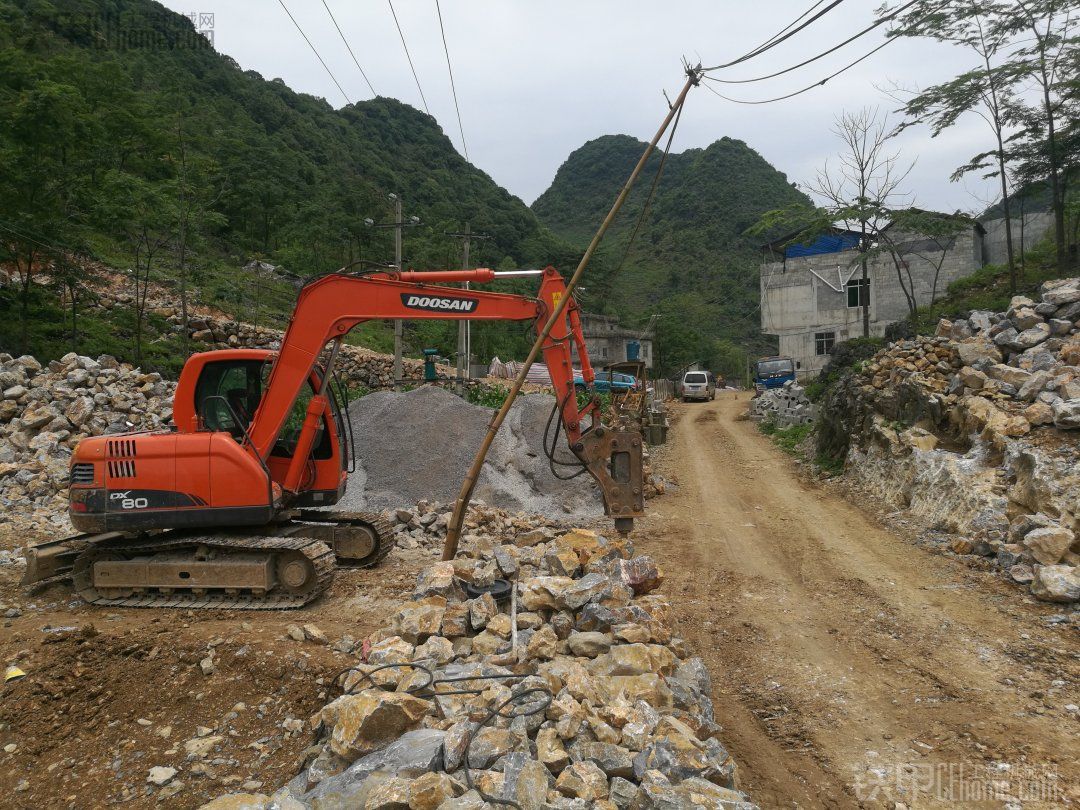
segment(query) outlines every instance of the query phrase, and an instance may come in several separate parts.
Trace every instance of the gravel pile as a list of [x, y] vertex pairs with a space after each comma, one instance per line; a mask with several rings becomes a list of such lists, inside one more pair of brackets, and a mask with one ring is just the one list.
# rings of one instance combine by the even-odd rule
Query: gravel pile
[[[377, 392], [361, 398], [349, 407], [356, 438], [357, 470], [350, 478], [347, 494], [336, 509], [391, 509], [424, 500], [453, 503], [493, 415], [492, 409], [474, 405], [439, 387], [425, 386], [409, 392]], [[544, 427], [555, 401], [549, 394], [531, 394], [520, 397], [510, 412], [491, 449], [474, 496], [489, 505], [553, 517], [587, 518], [603, 513], [599, 490], [587, 474], [569, 481], [558, 480], [551, 472], [542, 448]], [[560, 437], [559, 458], [571, 457], [564, 440]], [[559, 468], [562, 475], [574, 471]]]

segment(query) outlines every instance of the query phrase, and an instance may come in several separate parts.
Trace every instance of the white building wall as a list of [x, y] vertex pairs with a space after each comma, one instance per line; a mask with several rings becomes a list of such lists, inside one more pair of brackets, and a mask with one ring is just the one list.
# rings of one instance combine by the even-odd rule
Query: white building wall
[[[848, 307], [846, 282], [861, 279], [860, 254], [853, 249], [836, 253], [794, 258], [765, 264], [760, 271], [762, 332], [779, 336], [779, 354], [795, 359], [799, 377], [813, 376], [821, 370], [829, 358], [827, 353], [818, 353], [818, 333], [831, 333], [836, 343], [863, 335], [862, 307]], [[912, 283], [916, 306], [928, 306], [952, 281], [970, 274], [982, 264], [981, 238], [973, 227], [954, 238], [942, 261], [942, 246], [917, 244], [921, 238], [915, 234], [892, 234], [897, 243], [910, 242], [919, 248], [919, 253], [903, 256], [908, 267], [901, 266], [905, 284]], [[867, 274], [870, 281], [870, 336], [884, 336], [886, 326], [909, 316], [910, 307], [897, 275], [897, 267], [890, 255], [878, 255], [868, 260]]]

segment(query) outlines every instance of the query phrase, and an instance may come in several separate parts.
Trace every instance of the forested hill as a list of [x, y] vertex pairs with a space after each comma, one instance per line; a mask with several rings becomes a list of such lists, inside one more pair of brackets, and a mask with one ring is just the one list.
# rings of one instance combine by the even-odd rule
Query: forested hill
[[[609, 234], [602, 273], [586, 283], [585, 305], [609, 310], [644, 324], [652, 314], [662, 315], [656, 325], [668, 358], [660, 358], [669, 369], [678, 363], [704, 358], [729, 371], [738, 367], [743, 348], [757, 354], [771, 345], [759, 333], [758, 298], [759, 255], [756, 247], [763, 239], [745, 234], [765, 211], [808, 200], [785, 177], [745, 143], [724, 137], [704, 149], [691, 149], [669, 156], [647, 216], [617, 279], [609, 276], [619, 264], [660, 162], [659, 154], [654, 155]], [[541, 221], [559, 235], [579, 245], [588, 240], [647, 144], [625, 135], [602, 136], [574, 151], [560, 168], [550, 188], [531, 206]]]
[[[571, 264], [576, 252], [542, 228], [529, 208], [460, 156], [433, 118], [395, 100], [383, 97], [336, 110], [323, 99], [295, 92], [278, 79], [266, 79], [207, 46], [188, 19], [148, 0], [66, 0], [62, 3], [0, 1], [0, 246], [0, 261], [10, 268], [69, 247], [121, 268], [138, 267], [152, 244], [150, 277], [173, 284], [181, 271], [207, 301], [238, 310], [246, 288], [261, 282], [238, 275], [238, 267], [257, 256], [305, 279], [359, 258], [386, 262], [392, 258], [392, 231], [365, 227], [365, 217], [384, 223], [393, 217], [387, 194], [402, 195], [405, 217], [418, 216], [422, 224], [405, 232], [405, 262], [418, 267], [458, 266], [461, 243], [443, 232], [460, 230], [465, 222], [493, 238], [474, 245], [473, 260], [496, 265]], [[45, 291], [29, 288], [30, 346], [16, 346], [22, 340], [10, 318], [0, 328], [4, 349], [58, 353], [68, 338], [59, 317], [49, 317]], [[420, 326], [412, 342], [452, 351], [454, 330]], [[133, 325], [117, 322], [107, 332], [122, 343]], [[13, 289], [5, 289], [0, 305], [18, 308]], [[86, 354], [105, 347], [95, 344], [75, 346]]]

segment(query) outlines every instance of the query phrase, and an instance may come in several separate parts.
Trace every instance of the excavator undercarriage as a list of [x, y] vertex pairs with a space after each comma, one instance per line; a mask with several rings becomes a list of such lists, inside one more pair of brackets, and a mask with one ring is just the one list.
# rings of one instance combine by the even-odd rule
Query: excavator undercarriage
[[335, 567], [374, 567], [395, 546], [392, 526], [376, 512], [331, 513], [314, 510], [297, 510], [294, 519], [249, 530], [210, 535], [206, 531], [177, 529], [132, 537], [118, 532], [79, 535], [30, 547], [24, 583], [39, 585], [70, 578], [79, 596], [89, 603], [103, 606], [256, 609], [296, 608], [313, 601], [331, 585]]

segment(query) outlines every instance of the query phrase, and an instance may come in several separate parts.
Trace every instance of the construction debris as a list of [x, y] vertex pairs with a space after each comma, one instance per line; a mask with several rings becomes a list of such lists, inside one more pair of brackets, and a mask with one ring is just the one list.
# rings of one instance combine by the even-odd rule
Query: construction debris
[[816, 420], [816, 408], [806, 395], [805, 389], [793, 380], [784, 383], [782, 387], [764, 390], [751, 401], [749, 412], [750, 417], [758, 421], [769, 421], [780, 427], [789, 427], [794, 425], [811, 424]]

